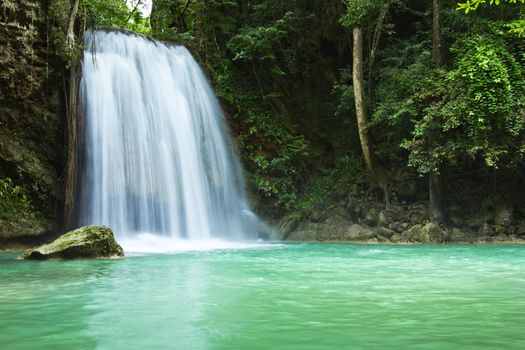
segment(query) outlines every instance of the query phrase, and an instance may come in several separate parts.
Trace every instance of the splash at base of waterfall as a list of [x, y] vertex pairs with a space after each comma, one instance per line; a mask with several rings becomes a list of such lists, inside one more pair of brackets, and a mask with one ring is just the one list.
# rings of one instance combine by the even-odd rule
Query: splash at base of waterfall
[[151, 253], [177, 253], [199, 251], [203, 251], [247, 249], [252, 249], [271, 248], [281, 244], [260, 241], [252, 242], [234, 242], [217, 239], [197, 240], [186, 240], [160, 236], [155, 234], [147, 233], [138, 233], [128, 236], [132, 237], [119, 240], [119, 242], [125, 251], [132, 254]]

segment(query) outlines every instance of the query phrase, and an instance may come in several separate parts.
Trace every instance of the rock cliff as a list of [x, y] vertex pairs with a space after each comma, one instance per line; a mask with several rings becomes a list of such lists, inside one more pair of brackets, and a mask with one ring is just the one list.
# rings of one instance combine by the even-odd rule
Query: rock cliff
[[[63, 100], [65, 63], [57, 53], [56, 33], [61, 32], [51, 13], [53, 1], [37, 0], [3, 0], [0, 5], [0, 178], [10, 178], [28, 192], [35, 211], [44, 218], [56, 218], [61, 211], [61, 184], [60, 175], [63, 169], [64, 147], [64, 125]], [[23, 224], [7, 227], [11, 238], [21, 237], [30, 231], [32, 236], [44, 235], [49, 229], [51, 220], [42, 220], [48, 222], [39, 228], [26, 228]], [[17, 221], [16, 218], [4, 222]]]

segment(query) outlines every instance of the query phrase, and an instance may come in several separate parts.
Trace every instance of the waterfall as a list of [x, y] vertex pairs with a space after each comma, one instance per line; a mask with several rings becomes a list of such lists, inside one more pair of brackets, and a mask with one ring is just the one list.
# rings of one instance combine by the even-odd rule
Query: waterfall
[[159, 42], [129, 33], [112, 30], [87, 31], [85, 38], [79, 97], [81, 121], [80, 170], [76, 209], [78, 224], [102, 224], [111, 227], [119, 238], [128, 238], [143, 233], [179, 239], [202, 240], [211, 239], [242, 240], [256, 237], [252, 226], [254, 218], [247, 203], [238, 160], [230, 143], [226, 126], [219, 104], [203, 72], [185, 47]]

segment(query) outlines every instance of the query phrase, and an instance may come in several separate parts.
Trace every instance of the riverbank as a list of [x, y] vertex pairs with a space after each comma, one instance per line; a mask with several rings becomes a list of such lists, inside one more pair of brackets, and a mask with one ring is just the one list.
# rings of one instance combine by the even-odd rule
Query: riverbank
[[448, 223], [440, 225], [429, 221], [425, 202], [408, 204], [392, 205], [387, 208], [379, 204], [369, 205], [359, 212], [352, 208], [336, 205], [324, 210], [314, 210], [305, 216], [289, 215], [283, 218], [279, 224], [280, 239], [288, 241], [348, 242], [375, 244], [451, 244], [496, 243], [525, 244], [525, 220], [516, 215], [513, 208], [502, 204], [495, 206], [496, 210], [480, 211], [467, 218], [451, 217]]

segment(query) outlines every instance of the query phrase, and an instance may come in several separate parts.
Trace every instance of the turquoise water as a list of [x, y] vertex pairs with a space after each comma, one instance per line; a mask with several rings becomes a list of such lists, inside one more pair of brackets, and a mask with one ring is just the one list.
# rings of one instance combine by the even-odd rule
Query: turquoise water
[[116, 260], [30, 262], [15, 260], [13, 254], [0, 254], [0, 349], [366, 349], [525, 349], [525, 246], [390, 246], [298, 244], [294, 245], [269, 245], [251, 249], [138, 255]]

